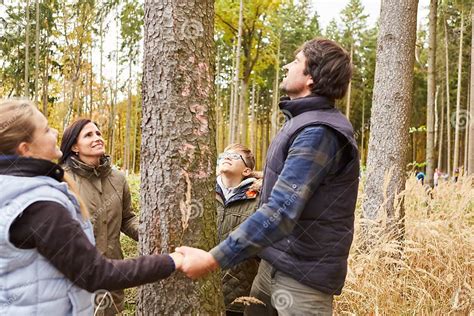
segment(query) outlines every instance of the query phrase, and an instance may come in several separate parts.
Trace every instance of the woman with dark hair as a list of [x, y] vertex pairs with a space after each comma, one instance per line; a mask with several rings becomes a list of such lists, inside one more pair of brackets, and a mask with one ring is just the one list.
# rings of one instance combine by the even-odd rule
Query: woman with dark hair
[[[131, 206], [131, 196], [125, 175], [112, 167], [110, 158], [105, 152], [104, 140], [98, 126], [89, 119], [79, 119], [71, 124], [64, 132], [61, 144], [61, 149], [63, 156], [60, 161], [65, 171], [77, 184], [79, 193], [91, 213], [91, 217], [97, 249], [106, 257], [112, 259], [123, 259], [120, 241], [120, 231], [138, 242], [138, 218], [133, 212]], [[115, 305], [104, 310], [105, 315], [112, 315], [123, 310], [123, 301], [124, 295], [123, 290], [112, 292]]]
[[[142, 256], [129, 260], [113, 260], [105, 258], [96, 248], [91, 224], [87, 208], [75, 189], [72, 181], [64, 173], [63, 169], [52, 161], [60, 158], [62, 154], [57, 147], [58, 132], [48, 126], [47, 120], [30, 101], [9, 100], [0, 102], [0, 187], [2, 191], [0, 201], [0, 315], [92, 315], [94, 296], [92, 292], [103, 290], [113, 291], [158, 281], [171, 275], [173, 271], [181, 268], [183, 258], [181, 254], [174, 253], [170, 254]], [[106, 297], [103, 302], [107, 305], [113, 305], [110, 299]]]

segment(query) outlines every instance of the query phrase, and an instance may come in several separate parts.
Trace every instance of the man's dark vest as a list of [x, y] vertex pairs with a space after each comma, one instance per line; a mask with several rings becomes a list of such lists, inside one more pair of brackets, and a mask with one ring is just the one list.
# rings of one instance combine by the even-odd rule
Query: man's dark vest
[[[267, 203], [272, 190], [282, 170], [292, 142], [301, 131], [308, 126], [323, 125], [329, 127], [337, 132], [344, 151], [340, 166], [333, 168], [323, 180], [307, 203], [291, 234], [271, 246], [264, 249], [259, 255], [263, 259], [268, 261], [276, 269], [290, 276], [300, 282], [322, 292], [332, 294], [340, 294], [347, 274], [347, 260], [354, 233], [354, 214], [358, 190], [359, 176], [359, 156], [352, 125], [341, 112], [329, 105], [330, 101], [322, 97], [312, 96], [279, 103], [285, 115], [290, 117], [272, 141], [267, 154], [261, 198], [261, 204]], [[314, 108], [301, 113], [301, 106], [308, 107], [308, 103], [314, 103]], [[298, 114], [294, 117], [295, 109]]]

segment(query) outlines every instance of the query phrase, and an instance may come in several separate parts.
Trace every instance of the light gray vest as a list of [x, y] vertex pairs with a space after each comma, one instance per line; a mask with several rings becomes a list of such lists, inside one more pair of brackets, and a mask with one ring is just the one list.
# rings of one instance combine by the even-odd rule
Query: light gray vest
[[[21, 177], [0, 175], [0, 315], [93, 315], [92, 294], [76, 286], [69, 280], [35, 249], [19, 249], [9, 242], [9, 229], [16, 218], [30, 205], [39, 201], [49, 201], [61, 204], [70, 212], [71, 216], [79, 222], [90, 241], [94, 243], [93, 231], [90, 221], [83, 221], [77, 200], [68, 190], [66, 185], [46, 176], [32, 177]], [[67, 240], [64, 241], [66, 247]]]

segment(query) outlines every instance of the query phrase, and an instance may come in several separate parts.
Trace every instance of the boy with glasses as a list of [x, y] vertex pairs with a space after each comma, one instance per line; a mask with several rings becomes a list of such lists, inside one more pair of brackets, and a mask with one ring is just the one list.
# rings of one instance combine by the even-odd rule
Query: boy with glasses
[[[255, 159], [249, 148], [239, 144], [231, 144], [218, 156], [218, 173], [216, 189], [216, 194], [218, 218], [218, 234], [219, 242], [226, 239], [229, 233], [239, 226], [241, 223], [257, 209], [259, 201], [258, 195], [260, 181], [254, 177]], [[240, 303], [231, 303], [237, 298], [249, 295], [252, 283], [258, 269], [258, 262], [254, 259], [245, 261], [231, 269], [224, 271], [223, 280], [223, 287], [226, 309], [226, 315], [243, 315], [244, 306]]]

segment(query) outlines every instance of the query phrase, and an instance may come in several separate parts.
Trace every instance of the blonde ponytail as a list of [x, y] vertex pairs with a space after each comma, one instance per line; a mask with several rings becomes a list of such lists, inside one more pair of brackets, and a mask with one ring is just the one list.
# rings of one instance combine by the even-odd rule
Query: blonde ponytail
[[76, 184], [72, 178], [68, 175], [65, 172], [63, 179], [63, 180], [68, 186], [70, 190], [74, 195], [78, 201], [80, 208], [81, 214], [84, 220], [89, 220], [90, 216], [89, 212], [85, 204], [79, 194]]

